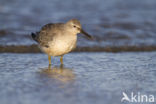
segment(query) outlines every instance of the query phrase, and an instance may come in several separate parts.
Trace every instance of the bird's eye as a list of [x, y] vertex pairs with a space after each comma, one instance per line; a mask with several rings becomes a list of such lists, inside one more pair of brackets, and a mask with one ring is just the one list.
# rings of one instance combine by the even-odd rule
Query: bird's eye
[[76, 28], [75, 24], [73, 27]]

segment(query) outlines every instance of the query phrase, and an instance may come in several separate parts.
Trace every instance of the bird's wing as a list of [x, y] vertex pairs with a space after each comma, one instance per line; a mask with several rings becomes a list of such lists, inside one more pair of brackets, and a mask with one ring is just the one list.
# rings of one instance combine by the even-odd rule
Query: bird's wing
[[53, 41], [53, 37], [56, 35], [55, 28], [56, 27], [55, 24], [51, 23], [44, 25], [41, 29], [37, 36], [37, 39], [40, 45], [42, 46], [49, 47], [48, 44], [50, 41]]

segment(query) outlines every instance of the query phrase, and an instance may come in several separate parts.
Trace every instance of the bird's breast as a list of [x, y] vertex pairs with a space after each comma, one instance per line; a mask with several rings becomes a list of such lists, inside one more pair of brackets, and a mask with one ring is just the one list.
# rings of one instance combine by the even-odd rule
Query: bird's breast
[[71, 51], [76, 47], [77, 37], [77, 35], [62, 35], [64, 36], [59, 36], [54, 38], [53, 41], [49, 42], [49, 44], [48, 53], [52, 56], [60, 56], [70, 52]]

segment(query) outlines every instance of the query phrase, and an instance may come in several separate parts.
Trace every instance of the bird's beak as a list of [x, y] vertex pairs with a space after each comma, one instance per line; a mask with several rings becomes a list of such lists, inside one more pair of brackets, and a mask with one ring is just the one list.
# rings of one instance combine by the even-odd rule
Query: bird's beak
[[86, 32], [82, 29], [81, 28], [81, 33], [88, 37], [89, 39], [93, 39], [93, 37]]

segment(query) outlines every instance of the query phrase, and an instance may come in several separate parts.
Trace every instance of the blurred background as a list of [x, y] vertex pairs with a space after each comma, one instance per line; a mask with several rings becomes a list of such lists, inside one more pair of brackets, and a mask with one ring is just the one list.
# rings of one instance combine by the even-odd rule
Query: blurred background
[[89, 33], [93, 35], [95, 39], [93, 42], [82, 37], [84, 36], [79, 36], [78, 46], [83, 47], [91, 47], [96, 46], [100, 47], [111, 46], [154, 46], [156, 45], [156, 13], [155, 14], [156, 6], [156, 0], [76, 0], [68, 0], [64, 1], [60, 0], [6, 0], [0, 0], [0, 45], [26, 45], [28, 46], [36, 43], [30, 37], [31, 32], [37, 31], [44, 25], [48, 23], [65, 22], [72, 18], [76, 18], [80, 20], [82, 24], [84, 29]]

